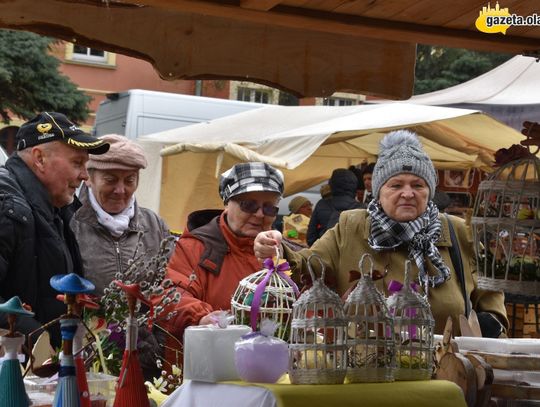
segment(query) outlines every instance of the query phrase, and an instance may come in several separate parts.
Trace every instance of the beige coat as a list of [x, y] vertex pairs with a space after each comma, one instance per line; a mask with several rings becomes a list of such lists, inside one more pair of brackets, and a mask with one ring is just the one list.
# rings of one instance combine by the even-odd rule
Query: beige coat
[[[295, 253], [285, 247], [285, 255], [291, 266], [294, 275], [298, 278], [298, 273], [308, 273], [306, 260], [312, 252], [318, 254], [327, 266], [325, 278], [341, 296], [354, 284], [349, 281], [349, 270], [359, 270], [358, 264], [362, 254], [367, 253], [373, 255], [374, 269], [383, 273], [386, 269], [388, 274], [376, 282], [377, 287], [388, 296], [388, 283], [392, 280], [403, 282], [405, 262], [408, 254], [406, 247], [400, 247], [396, 249], [378, 252], [370, 248], [367, 241], [370, 231], [370, 219], [366, 210], [351, 210], [342, 213], [338, 224], [326, 232], [311, 248]], [[458, 316], [464, 313], [465, 304], [459, 281], [453, 269], [449, 249], [452, 245], [446, 219], [441, 215], [442, 233], [437, 246], [445, 263], [451, 270], [451, 278], [439, 287], [429, 289], [429, 300], [435, 320], [435, 333], [442, 334], [448, 314], [452, 316], [454, 325], [454, 334], [459, 332]], [[456, 232], [461, 252], [466, 282], [466, 289], [475, 310], [492, 312], [508, 327], [503, 293], [485, 291], [477, 288], [476, 263], [470, 231], [463, 220], [454, 216], [449, 216]], [[416, 281], [418, 274], [418, 269], [413, 262], [411, 267], [412, 277]], [[429, 275], [434, 274], [434, 267], [427, 261]]]

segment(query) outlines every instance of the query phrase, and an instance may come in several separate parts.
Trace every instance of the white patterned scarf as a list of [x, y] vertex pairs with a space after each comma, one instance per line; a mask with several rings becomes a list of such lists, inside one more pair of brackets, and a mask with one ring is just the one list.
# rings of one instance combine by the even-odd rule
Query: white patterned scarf
[[[379, 202], [372, 200], [369, 204], [367, 209], [371, 219], [371, 229], [368, 243], [371, 248], [378, 251], [392, 249], [404, 244], [408, 244], [409, 257], [418, 266], [420, 279], [422, 283], [428, 282], [431, 287], [439, 286], [449, 279], [450, 275], [449, 269], [445, 264], [435, 244], [439, 240], [441, 232], [441, 224], [438, 217], [439, 211], [433, 202], [429, 201], [425, 212], [413, 221], [407, 222], [397, 222], [386, 215], [382, 209]], [[428, 276], [424, 261], [424, 255], [430, 260], [438, 273], [434, 276]]]
[[89, 194], [88, 194], [90, 203], [96, 214], [98, 222], [106, 228], [114, 237], [118, 238], [128, 229], [130, 220], [134, 217], [135, 196], [132, 196], [127, 207], [120, 213], [112, 215], [103, 210], [103, 209], [97, 201], [91, 188], [89, 186]]

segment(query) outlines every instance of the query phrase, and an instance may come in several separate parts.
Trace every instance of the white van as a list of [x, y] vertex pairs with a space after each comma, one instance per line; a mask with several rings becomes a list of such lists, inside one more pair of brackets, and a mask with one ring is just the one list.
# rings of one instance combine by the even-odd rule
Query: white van
[[107, 99], [101, 102], [97, 111], [94, 129], [94, 135], [99, 136], [112, 133], [124, 135], [132, 140], [142, 136], [214, 119], [265, 106], [261, 104], [222, 99], [134, 89], [123, 92], [108, 94]]

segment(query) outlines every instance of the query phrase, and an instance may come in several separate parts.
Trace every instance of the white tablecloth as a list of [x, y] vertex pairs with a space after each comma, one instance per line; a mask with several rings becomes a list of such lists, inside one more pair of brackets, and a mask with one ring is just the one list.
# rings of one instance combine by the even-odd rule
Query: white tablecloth
[[166, 401], [161, 407], [276, 407], [277, 405], [275, 397], [270, 390], [262, 387], [215, 383], [210, 383], [187, 380], [174, 392], [168, 397]]

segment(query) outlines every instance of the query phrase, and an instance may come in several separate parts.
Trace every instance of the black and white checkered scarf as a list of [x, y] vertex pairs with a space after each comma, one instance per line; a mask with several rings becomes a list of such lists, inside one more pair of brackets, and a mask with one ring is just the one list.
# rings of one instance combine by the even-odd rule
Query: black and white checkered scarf
[[[449, 279], [450, 271], [443, 261], [435, 244], [439, 239], [441, 232], [441, 224], [438, 217], [439, 211], [433, 202], [429, 201], [426, 211], [412, 222], [397, 222], [386, 215], [377, 201], [373, 199], [369, 204], [367, 209], [371, 219], [371, 229], [368, 243], [371, 248], [378, 251], [392, 249], [404, 244], [408, 244], [409, 257], [419, 267], [419, 277], [422, 283], [428, 282], [432, 288], [440, 285]], [[424, 255], [430, 260], [438, 273], [434, 276], [428, 276], [424, 262]]]

